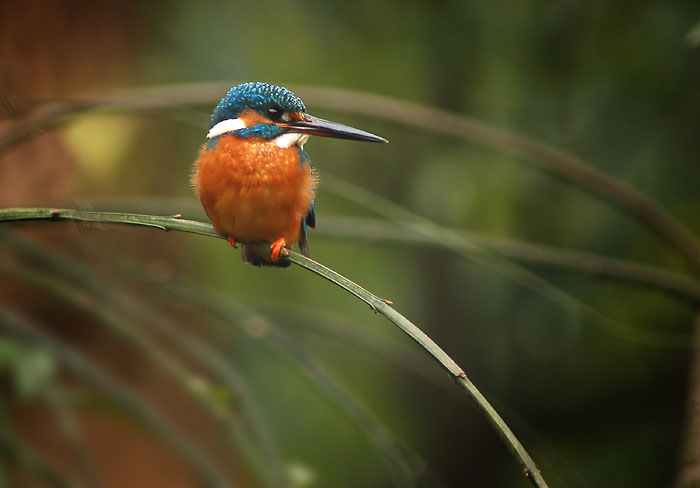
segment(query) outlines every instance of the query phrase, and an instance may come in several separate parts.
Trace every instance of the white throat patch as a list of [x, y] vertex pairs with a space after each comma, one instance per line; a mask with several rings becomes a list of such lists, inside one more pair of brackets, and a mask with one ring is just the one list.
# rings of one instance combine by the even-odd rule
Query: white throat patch
[[295, 144], [303, 149], [304, 144], [308, 141], [310, 135], [306, 134], [294, 133], [285, 133], [273, 139], [274, 143], [281, 148], [288, 148]]
[[214, 125], [209, 131], [206, 138], [210, 139], [223, 134], [246, 128], [245, 122], [239, 118], [233, 119], [227, 119], [220, 122]]

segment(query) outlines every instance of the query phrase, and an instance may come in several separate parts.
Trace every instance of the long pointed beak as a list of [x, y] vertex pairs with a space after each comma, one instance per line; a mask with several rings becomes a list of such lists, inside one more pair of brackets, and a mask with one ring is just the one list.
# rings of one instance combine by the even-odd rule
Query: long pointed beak
[[382, 143], [389, 143], [386, 139], [367, 132], [352, 127], [318, 118], [304, 113], [304, 120], [294, 120], [284, 125], [291, 128], [291, 132], [343, 139]]

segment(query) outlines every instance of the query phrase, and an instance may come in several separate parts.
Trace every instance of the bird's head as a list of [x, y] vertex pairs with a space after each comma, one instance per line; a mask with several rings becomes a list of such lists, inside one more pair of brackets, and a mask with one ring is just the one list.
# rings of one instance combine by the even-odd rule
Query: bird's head
[[283, 87], [261, 82], [251, 82], [232, 87], [212, 113], [210, 129], [206, 137], [210, 140], [225, 134], [231, 134], [246, 138], [254, 138], [272, 142], [283, 149], [295, 145], [302, 147], [311, 135], [315, 135], [345, 139], [387, 143], [385, 139], [361, 130], [308, 115], [304, 103], [289, 90]]

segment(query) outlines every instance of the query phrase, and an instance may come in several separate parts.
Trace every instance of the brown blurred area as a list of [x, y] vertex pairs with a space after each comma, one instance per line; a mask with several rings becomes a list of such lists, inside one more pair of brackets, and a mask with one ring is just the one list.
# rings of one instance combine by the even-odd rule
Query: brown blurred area
[[[134, 18], [132, 2], [107, 2], [61, 1], [56, 2], [5, 0], [0, 7], [0, 58], [5, 69], [0, 70], [0, 93], [4, 113], [0, 121], [0, 129], [25, 111], [36, 101], [120, 86], [133, 77], [133, 56], [139, 32], [131, 23]], [[3, 152], [0, 156], [0, 205], [18, 205], [57, 200], [69, 186], [76, 163], [56, 134], [47, 133]]]
[[[134, 12], [135, 2], [4, 0], [0, 7], [0, 97], [2, 101], [1, 131], [24, 114], [36, 101], [124, 86], [134, 77], [136, 52], [140, 33]], [[152, 435], [128, 422], [115, 421], [110, 416], [84, 409], [76, 412], [82, 440], [95, 468], [99, 486], [112, 487], [197, 486], [194, 476], [179, 457]], [[165, 403], [174, 401], [162, 386], [162, 378], [142, 372], [144, 365], [121, 351], [118, 344], [111, 344], [90, 321], [60, 301], [47, 298], [46, 294], [3, 277], [0, 281], [0, 296], [14, 309], [48, 326], [51, 335], [59, 335], [82, 350], [99, 351], [99, 362], [122, 381], [128, 381], [134, 388], [165, 398]], [[38, 135], [4, 150], [0, 155], [0, 206], [57, 205], [65, 201], [77, 168], [77, 162], [57, 132]], [[16, 432], [30, 447], [65, 473], [75, 476], [77, 468], [58, 432], [55, 421], [42, 405], [25, 403], [14, 406], [12, 418]], [[20, 229], [35, 239], [61, 247], [65, 245], [66, 233], [50, 225]], [[8, 468], [7, 479], [15, 486], [37, 486], [6, 458], [2, 463]]]

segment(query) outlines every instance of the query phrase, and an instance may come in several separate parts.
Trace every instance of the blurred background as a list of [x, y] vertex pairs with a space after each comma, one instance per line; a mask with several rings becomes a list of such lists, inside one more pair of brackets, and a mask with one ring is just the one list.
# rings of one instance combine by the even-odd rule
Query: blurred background
[[[631, 210], [601, 199], [595, 185], [587, 190], [523, 162], [552, 161], [550, 145], [647, 194], [654, 209], [661, 205], [690, 233], [700, 231], [700, 24], [700, 5], [695, 2], [374, 2], [368, 1], [144, 2], [4, 0], [0, 5], [0, 206], [50, 206], [160, 214], [207, 220], [189, 186], [189, 171], [207, 132], [209, 114], [228, 87], [244, 81], [266, 81], [295, 90], [312, 114], [371, 131], [390, 140], [385, 146], [313, 138], [306, 147], [322, 181], [317, 196], [317, 229], [310, 233], [310, 256], [386, 299], [449, 352], [500, 413], [537, 462], [550, 486], [678, 486], [699, 473], [695, 418], [687, 415], [689, 398], [700, 395], [692, 374], [700, 256], [653, 231]], [[0, 486], [194, 487], [527, 486], [518, 465], [463, 391], [401, 331], [345, 292], [299, 268], [261, 269], [246, 265], [224, 240], [121, 226], [35, 222], [0, 226]], [[528, 138], [534, 158], [517, 153], [514, 135]], [[403, 224], [414, 214], [429, 220], [427, 233]], [[461, 137], [453, 117], [485, 129]]]

